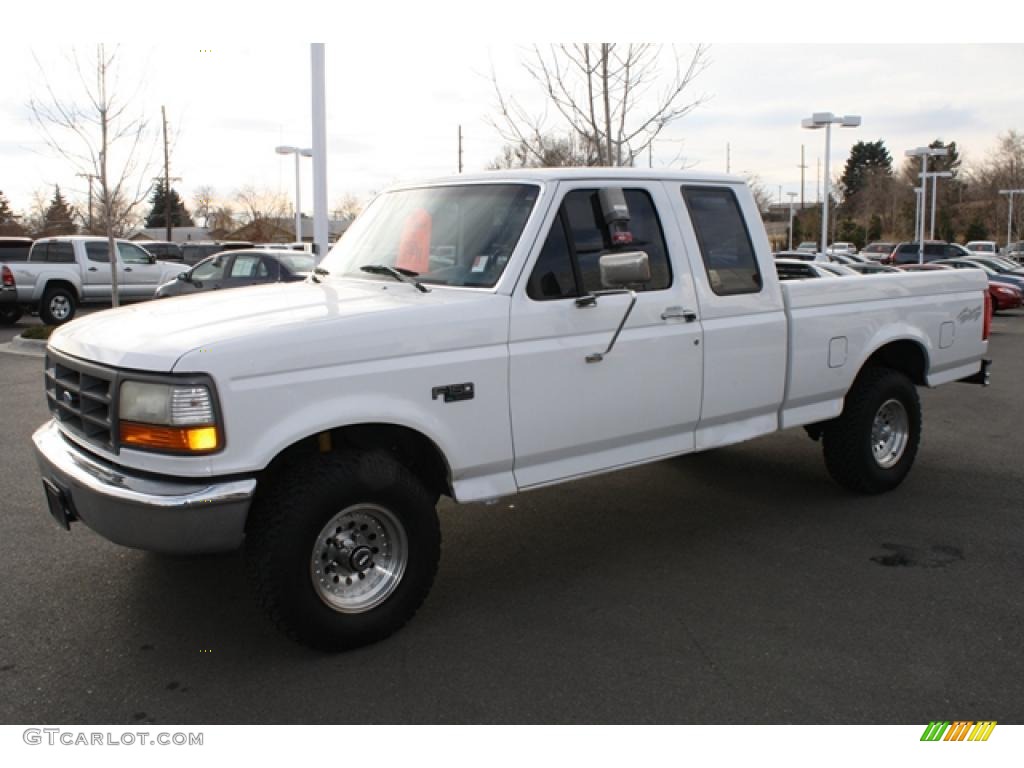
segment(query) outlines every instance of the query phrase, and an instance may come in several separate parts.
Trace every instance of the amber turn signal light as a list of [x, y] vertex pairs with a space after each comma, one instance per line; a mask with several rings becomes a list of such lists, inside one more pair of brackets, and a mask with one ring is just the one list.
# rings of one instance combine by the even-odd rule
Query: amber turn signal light
[[220, 446], [220, 438], [218, 430], [215, 426], [185, 427], [176, 427], [152, 425], [133, 422], [121, 422], [120, 427], [120, 442], [125, 446], [183, 453], [206, 453], [217, 450]]

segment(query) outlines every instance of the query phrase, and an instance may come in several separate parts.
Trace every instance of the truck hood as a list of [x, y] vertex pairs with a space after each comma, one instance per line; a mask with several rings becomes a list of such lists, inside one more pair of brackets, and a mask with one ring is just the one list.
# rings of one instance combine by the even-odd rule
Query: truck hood
[[321, 282], [288, 283], [201, 293], [169, 299], [160, 299], [95, 313], [64, 325], [52, 334], [48, 345], [60, 352], [114, 367], [160, 372], [171, 372], [178, 361], [191, 350], [222, 350], [232, 345], [250, 348], [255, 344], [290, 343], [299, 339], [337, 339], [337, 324], [352, 318], [400, 310], [413, 311], [480, 298], [481, 293], [434, 289], [426, 295], [405, 284], [350, 279]]

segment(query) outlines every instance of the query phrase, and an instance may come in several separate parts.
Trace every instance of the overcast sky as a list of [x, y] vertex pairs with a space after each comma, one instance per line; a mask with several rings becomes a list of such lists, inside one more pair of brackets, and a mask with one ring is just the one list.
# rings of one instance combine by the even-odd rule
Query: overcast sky
[[[800, 192], [800, 145], [806, 146], [807, 200], [815, 200], [816, 166], [824, 151], [824, 133], [801, 130], [800, 119], [815, 111], [860, 114], [864, 122], [858, 129], [833, 129], [832, 171], [838, 174], [853, 142], [882, 139], [899, 163], [904, 150], [938, 139], [957, 142], [967, 162], [982, 160], [1008, 129], [1024, 130], [1024, 44], [824, 45], [712, 43], [706, 69], [692, 86], [691, 97], [706, 96], [707, 103], [666, 130], [653, 150], [654, 167], [685, 165], [699, 170], [726, 171], [726, 144], [730, 145], [733, 173], [756, 174], [771, 193]], [[539, 110], [543, 102], [520, 66], [529, 46], [512, 44], [352, 41], [333, 43], [327, 38], [328, 199], [332, 205], [347, 193], [363, 196], [397, 181], [455, 173], [457, 166], [457, 130], [463, 126], [465, 170], [481, 170], [498, 155], [503, 142], [487, 119], [496, 113], [491, 68], [507, 90]], [[197, 186], [212, 185], [224, 199], [249, 183], [294, 196], [294, 159], [274, 154], [276, 144], [310, 145], [310, 45], [302, 43], [247, 44], [226, 36], [225, 44], [121, 44], [121, 89], [157, 128], [165, 104], [174, 140], [171, 173], [187, 202]], [[68, 66], [69, 45], [45, 45], [29, 36], [21, 45], [8, 38], [0, 53], [5, 84], [0, 94], [0, 187], [17, 211], [28, 208], [33, 190], [59, 185], [73, 197], [83, 197], [86, 187], [69, 165], [45, 146], [30, 119], [29, 99], [44, 98], [47, 81], [62, 95], [80, 93]], [[311, 161], [302, 160], [303, 210], [312, 213]], [[78, 54], [86, 59], [94, 52], [89, 43], [79, 43]], [[675, 49], [685, 58], [693, 48], [680, 43]]]

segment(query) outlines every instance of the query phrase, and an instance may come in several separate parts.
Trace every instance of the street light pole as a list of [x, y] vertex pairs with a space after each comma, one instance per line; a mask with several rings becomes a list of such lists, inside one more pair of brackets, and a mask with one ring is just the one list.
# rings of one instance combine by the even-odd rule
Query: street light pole
[[924, 208], [927, 198], [927, 180], [929, 175], [927, 169], [927, 162], [929, 157], [942, 157], [948, 155], [948, 149], [943, 147], [938, 148], [924, 147], [920, 147], [905, 151], [905, 157], [919, 157], [922, 163], [921, 174], [921, 188], [920, 221], [917, 227], [919, 248], [919, 256], [918, 263], [923, 263], [924, 247]]
[[295, 155], [295, 183], [296, 187], [295, 196], [295, 239], [298, 243], [302, 241], [301, 214], [301, 194], [300, 171], [300, 156], [310, 157], [312, 154], [312, 149], [302, 149], [292, 146], [279, 146], [274, 149], [280, 155]]
[[830, 133], [832, 124], [838, 124], [844, 127], [858, 127], [861, 123], [861, 116], [854, 115], [837, 116], [830, 112], [823, 113], [813, 113], [811, 117], [803, 119], [801, 124], [803, 128], [814, 130], [825, 128], [826, 133], [825, 148], [824, 189], [822, 215], [821, 248], [822, 255], [826, 252], [828, 240], [828, 212], [830, 192], [830, 172], [829, 167], [830, 161], [831, 139]]
[[1012, 236], [1013, 206], [1013, 199], [1015, 194], [1024, 194], [1024, 189], [1010, 189], [1008, 190], [1000, 190], [999, 195], [1008, 195], [1008, 218], [1006, 247], [1008, 252]]
[[794, 192], [786, 192], [787, 196], [790, 198], [789, 211], [788, 245], [789, 250], [793, 250], [793, 230], [794, 208], [794, 199], [798, 194]]
[[931, 215], [930, 222], [930, 239], [935, 240], [935, 234], [936, 199], [937, 195], [937, 180], [940, 178], [950, 178], [953, 176], [952, 172], [947, 171], [943, 172], [932, 172], [927, 175], [933, 180], [932, 187]]

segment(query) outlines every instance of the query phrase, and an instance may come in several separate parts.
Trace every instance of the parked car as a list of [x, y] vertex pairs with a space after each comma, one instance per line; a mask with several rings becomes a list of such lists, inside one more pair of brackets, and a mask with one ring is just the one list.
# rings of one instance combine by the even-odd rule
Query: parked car
[[1024, 290], [1024, 276], [998, 272], [993, 268], [980, 263], [972, 259], [948, 259], [936, 263], [952, 266], [955, 269], [979, 269], [985, 272], [991, 282], [992, 281], [1012, 285]]
[[970, 241], [966, 243], [964, 247], [973, 255], [984, 256], [989, 256], [998, 255], [999, 251], [997, 243], [993, 241], [978, 240], [980, 241]]
[[[80, 236], [62, 236], [36, 240], [32, 245], [27, 262], [0, 263], [0, 309], [19, 311], [37, 311], [42, 321], [50, 326], [70, 321], [81, 303], [109, 303], [112, 298], [112, 273], [107, 239], [102, 237]], [[186, 268], [180, 263], [162, 262], [130, 240], [116, 240], [118, 299], [127, 302], [152, 298], [157, 287]]]
[[158, 260], [167, 261], [183, 261], [183, 256], [181, 245], [175, 242], [163, 241], [154, 241], [142, 240], [133, 242], [142, 247], [148, 252], [156, 256]]
[[879, 261], [889, 256], [897, 244], [889, 242], [874, 242], [867, 245], [860, 251], [860, 255], [864, 256], [873, 261]]
[[990, 280], [989, 285], [989, 293], [992, 300], [992, 313], [1004, 310], [1018, 308], [1024, 305], [1024, 289]]
[[827, 255], [844, 254], [850, 254], [855, 255], [858, 251], [855, 244], [850, 242], [835, 242], [826, 249]]
[[[957, 258], [963, 256], [959, 246], [941, 241], [925, 241], [923, 259], [924, 263], [942, 259]], [[881, 263], [898, 265], [917, 263], [919, 258], [919, 242], [902, 242], [897, 245], [887, 259], [883, 259]]]
[[189, 241], [181, 245], [184, 264], [194, 265], [211, 255], [227, 250], [239, 250], [253, 248], [252, 242], [238, 241]]
[[898, 273], [902, 271], [900, 268], [881, 264], [876, 262], [870, 262], [868, 263], [863, 263], [849, 264], [849, 268], [860, 274], [875, 274]]
[[[32, 435], [50, 515], [64, 530], [81, 523], [120, 545], [178, 553], [244, 550], [248, 581], [273, 622], [291, 637], [321, 650], [341, 651], [384, 639], [411, 620], [430, 592], [441, 554], [440, 496], [462, 503], [489, 500], [800, 427], [822, 443], [825, 465], [838, 485], [863, 495], [892, 491], [908, 476], [918, 454], [923, 424], [919, 387], [988, 380], [985, 278], [980, 272], [779, 282], [758, 208], [745, 179], [723, 175], [626, 168], [508, 169], [404, 186], [379, 195], [306, 281], [206, 294], [92, 315], [56, 331], [48, 340], [41, 394], [54, 416]], [[635, 565], [632, 548], [608, 546], [586, 579]], [[83, 574], [88, 558], [62, 539], [60, 562]], [[593, 517], [557, 522], [567, 547]], [[933, 472], [959, 458], [932, 451]], [[112, 579], [88, 579], [88, 590], [110, 592]], [[941, 409], [944, 398], [928, 398], [928, 409]]]
[[1019, 262], [1024, 261], [1024, 241], [1010, 242], [1005, 249], [1003, 255], [1007, 258]]
[[816, 254], [814, 252], [794, 250], [789, 250], [785, 251], [780, 251], [773, 254], [773, 259], [793, 259], [811, 262], [815, 261]]
[[991, 268], [1000, 273], [1019, 274], [1024, 276], [1024, 267], [1016, 262], [1000, 257], [967, 257], [972, 261], [982, 264]]
[[854, 254], [846, 252], [836, 252], [829, 255], [830, 262], [841, 264], [848, 266], [855, 264], [861, 264], [869, 262], [866, 258], [858, 254]]
[[27, 261], [33, 239], [29, 237], [4, 236], [0, 238], [0, 262]]
[[817, 253], [818, 249], [818, 243], [814, 241], [803, 241], [797, 246], [796, 250], [803, 252]]
[[257, 248], [249, 250], [221, 252], [204, 260], [187, 271], [180, 273], [173, 279], [158, 287], [155, 294], [157, 298], [185, 295], [202, 291], [236, 288], [275, 282], [293, 282], [305, 279], [316, 265], [312, 255], [290, 250], [273, 250]]
[[783, 281], [793, 280], [825, 278], [829, 279], [837, 277], [837, 273], [832, 271], [827, 267], [840, 266], [817, 261], [801, 259], [775, 258], [774, 263], [778, 278]]

